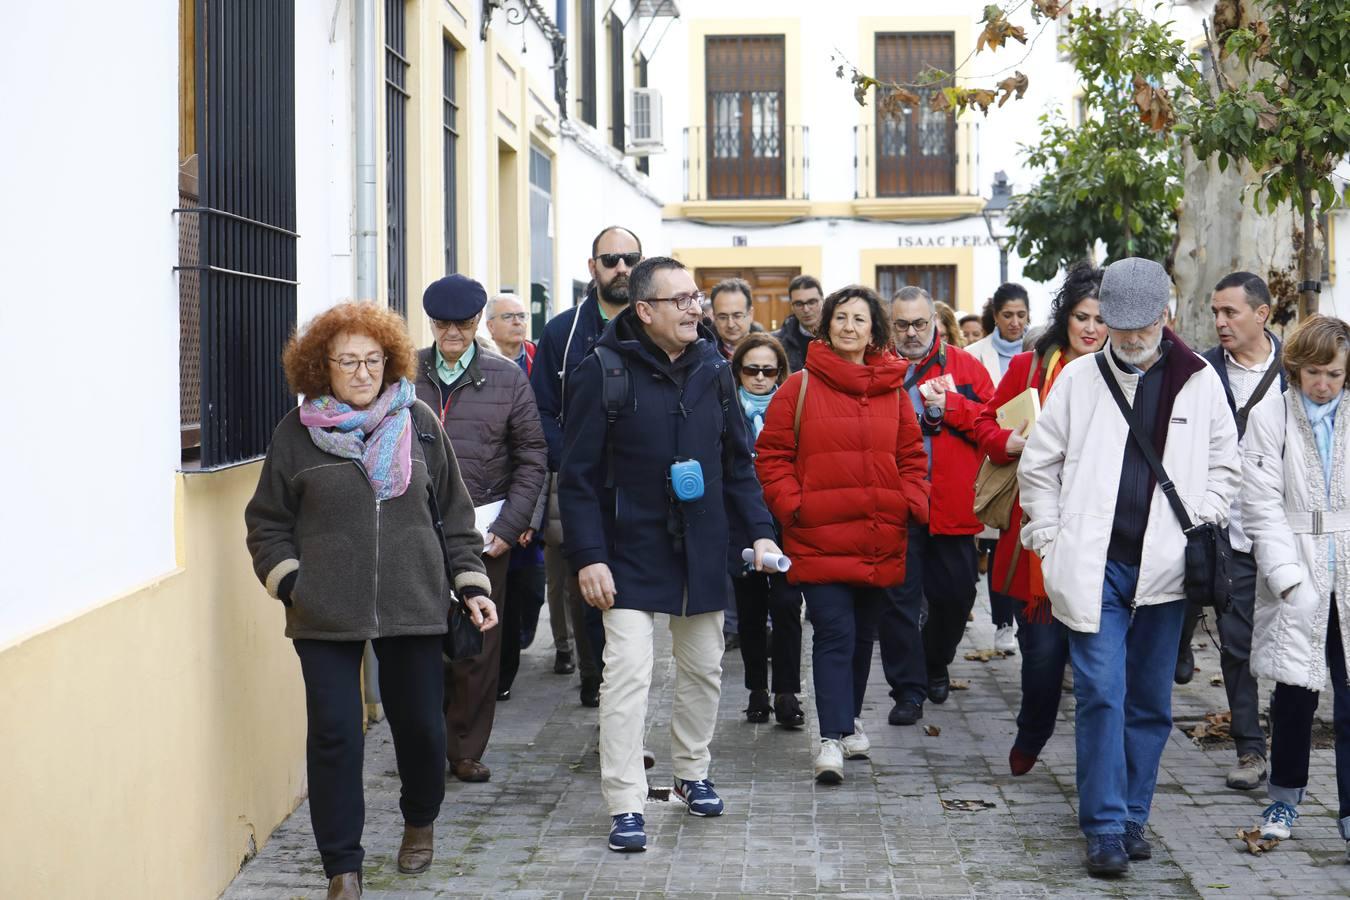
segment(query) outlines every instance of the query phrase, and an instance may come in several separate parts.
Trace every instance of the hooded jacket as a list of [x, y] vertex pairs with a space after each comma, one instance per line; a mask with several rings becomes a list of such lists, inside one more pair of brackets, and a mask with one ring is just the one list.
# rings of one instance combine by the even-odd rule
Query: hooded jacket
[[[613, 319], [597, 343], [616, 352], [626, 365], [626, 393], [612, 427], [606, 417], [603, 368], [594, 353], [583, 360], [568, 380], [562, 466], [557, 480], [566, 555], [575, 572], [595, 563], [607, 563], [616, 581], [616, 608], [684, 615], [722, 611], [728, 602], [726, 557], [733, 524], [747, 540], [774, 539], [774, 528], [754, 473], [746, 423], [735, 397], [729, 366], [716, 350], [715, 336], [706, 330], [674, 362], [640, 333], [641, 326], [630, 306]], [[699, 461], [705, 488], [699, 500], [675, 501], [668, 490], [669, 466], [678, 458]]]
[[907, 366], [891, 353], [869, 355], [861, 365], [846, 361], [820, 341], [809, 345], [805, 368], [808, 381], [800, 421], [800, 437], [793, 435], [803, 373], [790, 376], [771, 401], [756, 448], [756, 466], [769, 508], [782, 525], [785, 553], [793, 562], [787, 578], [793, 584], [840, 583], [878, 587], [898, 586], [904, 579], [908, 523], [926, 521], [928, 513], [927, 465], [919, 426], [903, 384]]
[[[1098, 367], [1097, 354], [1089, 354], [1066, 365], [1049, 396], [1021, 457], [1018, 472], [1021, 504], [1027, 520], [1020, 533], [1023, 545], [1041, 555], [1045, 584], [1055, 618], [1076, 631], [1094, 633], [1100, 629], [1102, 588], [1127, 440], [1131, 440], [1128, 424], [1115, 403]], [[1174, 344], [1159, 365], [1167, 366], [1153, 436], [1164, 465], [1192, 519], [1223, 525], [1239, 486], [1239, 467], [1235, 426], [1217, 373], [1166, 328], [1162, 336]], [[1134, 603], [1139, 606], [1183, 600], [1185, 535], [1162, 490], [1152, 484]], [[1139, 375], [1122, 370], [1109, 346], [1102, 351], [1128, 402], [1133, 403]]]

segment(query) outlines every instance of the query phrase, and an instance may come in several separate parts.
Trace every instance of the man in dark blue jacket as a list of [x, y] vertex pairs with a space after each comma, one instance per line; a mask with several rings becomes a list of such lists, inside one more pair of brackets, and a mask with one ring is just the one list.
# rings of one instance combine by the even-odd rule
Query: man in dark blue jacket
[[[762, 568], [763, 553], [781, 553], [773, 540], [774, 528], [754, 472], [746, 423], [737, 405], [728, 362], [717, 352], [715, 336], [700, 324], [702, 298], [689, 271], [676, 260], [660, 256], [641, 262], [629, 277], [629, 306], [609, 324], [595, 348], [569, 378], [559, 488], [566, 553], [586, 603], [605, 612], [605, 673], [600, 700], [602, 792], [613, 822], [608, 846], [615, 851], [645, 850], [646, 839], [641, 812], [648, 791], [641, 752], [645, 712], [652, 673], [654, 613], [668, 613], [677, 670], [671, 721], [671, 744], [676, 794], [695, 816], [720, 816], [724, 806], [708, 778], [710, 750], [720, 695], [723, 613], [727, 605], [726, 554], [733, 527], [753, 541], [756, 568]], [[700, 469], [698, 489], [686, 490], [688, 469]]]
[[[1250, 272], [1236, 272], [1222, 278], [1214, 289], [1211, 306], [1219, 344], [1201, 355], [1218, 373], [1234, 416], [1240, 447], [1249, 413], [1270, 390], [1284, 391], [1285, 384], [1281, 356], [1281, 343], [1266, 327], [1272, 311], [1271, 296], [1264, 280]], [[1252, 640], [1257, 570], [1250, 540], [1242, 529], [1240, 495], [1233, 505], [1229, 521], [1229, 534], [1232, 547], [1232, 593], [1230, 606], [1217, 615], [1222, 675], [1231, 711], [1231, 730], [1239, 762], [1226, 774], [1227, 787], [1253, 791], [1267, 778], [1266, 739], [1259, 720], [1258, 685], [1248, 666]], [[1180, 643], [1175, 680], [1183, 684], [1193, 677], [1195, 667], [1190, 642], [1201, 611], [1190, 609]]]
[[603, 629], [598, 611], [583, 603], [562, 554], [563, 535], [557, 500], [557, 476], [562, 454], [562, 421], [567, 383], [576, 368], [589, 352], [610, 320], [628, 306], [628, 276], [641, 258], [641, 242], [634, 233], [621, 226], [609, 226], [594, 237], [588, 266], [593, 284], [581, 304], [560, 313], [548, 322], [538, 343], [530, 378], [548, 447], [549, 493], [544, 535], [547, 594], [556, 652], [555, 671], [562, 675], [572, 671], [567, 622], [570, 617], [581, 681], [580, 699], [583, 706], [599, 706], [600, 661], [603, 650]]

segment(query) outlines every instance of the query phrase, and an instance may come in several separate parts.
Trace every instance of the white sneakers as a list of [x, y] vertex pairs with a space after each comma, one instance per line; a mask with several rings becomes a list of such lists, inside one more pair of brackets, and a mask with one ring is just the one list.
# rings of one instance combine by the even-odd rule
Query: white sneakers
[[819, 749], [814, 764], [815, 780], [821, 784], [836, 785], [843, 782], [843, 764], [844, 754], [842, 742], [836, 739], [820, 738]]
[[1008, 625], [997, 627], [994, 643], [995, 650], [1004, 653], [1015, 653], [1018, 649], [1018, 645], [1016, 639], [1015, 625]]
[[843, 782], [843, 759], [859, 759], [866, 758], [870, 750], [870, 742], [863, 729], [861, 720], [854, 719], [854, 733], [840, 739], [820, 738], [818, 752], [814, 762], [814, 770], [815, 780], [820, 784], [837, 785]]
[[854, 733], [842, 738], [841, 743], [844, 756], [848, 759], [857, 759], [866, 758], [870, 748], [870, 741], [865, 733], [860, 719], [854, 719]]

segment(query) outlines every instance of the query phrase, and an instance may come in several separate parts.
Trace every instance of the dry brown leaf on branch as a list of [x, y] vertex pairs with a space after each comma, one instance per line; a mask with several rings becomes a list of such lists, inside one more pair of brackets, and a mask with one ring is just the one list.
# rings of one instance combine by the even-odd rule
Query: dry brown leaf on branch
[[1263, 59], [1269, 56], [1271, 49], [1271, 43], [1272, 39], [1268, 24], [1263, 20], [1259, 20], [1253, 25], [1252, 30], [1257, 40], [1257, 44], [1253, 52], [1253, 56], [1258, 59]]
[[996, 101], [996, 94], [994, 90], [981, 88], [965, 90], [965, 99], [968, 105], [974, 107], [978, 107], [986, 117], [990, 106]]
[[1003, 94], [998, 101], [998, 106], [1002, 107], [1008, 100], [1015, 96], [1019, 100], [1023, 98], [1029, 86], [1029, 78], [1023, 73], [1017, 70], [1013, 75], [997, 83], [996, 89]]
[[944, 112], [952, 108], [953, 104], [953, 96], [958, 93], [958, 89], [952, 88], [945, 88], [941, 90], [933, 92], [929, 98], [929, 110], [936, 113]]
[[1256, 94], [1255, 99], [1258, 106], [1257, 113], [1257, 121], [1258, 127], [1265, 131], [1274, 131], [1279, 125], [1279, 111], [1262, 94]]
[[1056, 18], [1068, 8], [1068, 2], [1062, 3], [1057, 0], [1032, 0], [1033, 5], [1045, 16], [1052, 19]]
[[991, 802], [982, 800], [962, 799], [941, 799], [941, 804], [945, 809], [955, 811], [980, 811], [997, 808], [995, 804]]
[[854, 96], [857, 103], [861, 106], [866, 106], [866, 94], [870, 88], [879, 84], [877, 80], [868, 76], [855, 72], [851, 79], [854, 85]]
[[914, 92], [898, 85], [888, 85], [878, 87], [879, 107], [884, 115], [891, 118], [898, 118], [907, 108], [917, 108], [922, 98]]
[[985, 7], [983, 22], [985, 26], [977, 41], [976, 52], [980, 52], [986, 47], [997, 50], [1010, 38], [1026, 45], [1027, 39], [1024, 29], [1009, 22], [1001, 8], [996, 5], [989, 5]]
[[1247, 851], [1253, 855], [1260, 855], [1265, 852], [1272, 850], [1281, 842], [1275, 838], [1262, 839], [1259, 827], [1248, 830], [1238, 829], [1236, 837], [1244, 843]]
[[924, 732], [927, 736], [936, 737], [941, 734], [941, 728], [938, 726], [929, 724], [924, 726]]
[[1168, 130], [1176, 120], [1170, 99], [1166, 90], [1152, 86], [1137, 73], [1133, 77], [1133, 86], [1135, 90], [1133, 101], [1140, 112], [1140, 118], [1152, 131], [1159, 132]]

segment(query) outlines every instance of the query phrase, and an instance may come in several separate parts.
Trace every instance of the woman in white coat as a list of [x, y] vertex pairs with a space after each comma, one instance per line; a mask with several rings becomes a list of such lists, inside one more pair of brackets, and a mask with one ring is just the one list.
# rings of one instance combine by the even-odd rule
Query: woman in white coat
[[1253, 674], [1276, 682], [1270, 707], [1271, 765], [1268, 790], [1271, 802], [1263, 814], [1262, 837], [1288, 839], [1307, 785], [1313, 715], [1329, 680], [1332, 688], [1340, 832], [1350, 861], [1350, 695], [1345, 648], [1350, 645], [1350, 454], [1350, 404], [1344, 403], [1350, 326], [1338, 319], [1313, 315], [1286, 342], [1282, 357], [1291, 385], [1285, 394], [1270, 393], [1252, 414], [1243, 448], [1244, 489], [1242, 508], [1248, 534], [1252, 537], [1259, 576], [1251, 664]]

